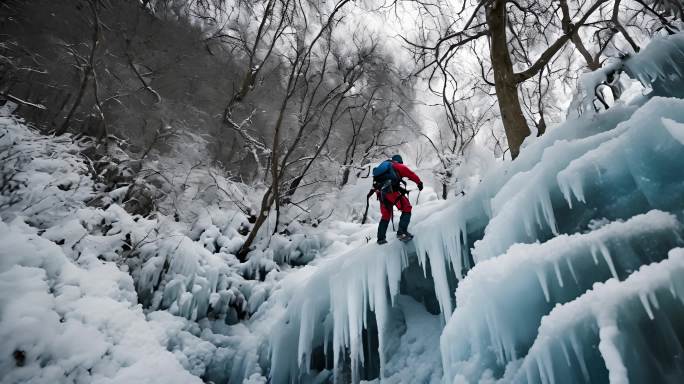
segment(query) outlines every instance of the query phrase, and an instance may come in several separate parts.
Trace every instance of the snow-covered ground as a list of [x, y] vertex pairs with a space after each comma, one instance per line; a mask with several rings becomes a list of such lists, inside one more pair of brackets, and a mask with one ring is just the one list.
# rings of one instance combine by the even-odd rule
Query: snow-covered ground
[[[3, 155], [3, 173], [14, 177], [4, 180], [6, 188], [16, 188], [15, 194], [2, 196], [0, 200], [3, 210], [0, 220], [0, 334], [2, 341], [0, 349], [0, 376], [3, 383], [51, 383], [70, 382], [133, 383], [156, 382], [181, 383], [202, 382], [167, 347], [171, 339], [167, 320], [161, 315], [159, 321], [148, 319], [137, 299], [133, 278], [115, 263], [107, 260], [124, 244], [113, 236], [89, 236], [88, 224], [92, 223], [95, 212], [78, 210], [92, 194], [93, 182], [85, 174], [84, 163], [76, 157], [78, 148], [67, 139], [58, 141], [32, 132], [10, 115], [0, 116], [0, 145]], [[108, 220], [106, 212], [99, 212], [102, 225]], [[112, 227], [110, 231], [122, 230]]]

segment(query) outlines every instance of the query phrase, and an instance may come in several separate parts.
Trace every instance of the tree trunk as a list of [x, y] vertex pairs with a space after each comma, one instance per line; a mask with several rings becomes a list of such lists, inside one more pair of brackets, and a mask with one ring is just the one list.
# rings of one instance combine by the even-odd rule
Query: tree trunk
[[66, 117], [59, 128], [55, 131], [55, 135], [59, 136], [66, 133], [72, 118], [79, 106], [86, 90], [90, 79], [91, 73], [92, 68], [88, 67], [85, 70], [84, 77], [82, 81], [74, 103], [68, 113]]
[[[279, 114], [275, 124], [270, 164], [272, 177], [271, 184], [263, 196], [259, 213], [253, 227], [238, 253], [238, 259], [242, 262], [247, 261], [247, 256], [259, 230], [266, 220], [275, 201], [277, 211], [279, 208], [279, 187], [280, 179], [279, 175], [280, 137], [280, 131], [291, 94], [286, 94], [280, 108]], [[295, 72], [293, 67], [287, 89], [291, 89], [292, 81]], [[278, 222], [275, 226], [277, 231]]]
[[513, 159], [518, 156], [521, 144], [527, 136], [531, 133], [521, 108], [517, 90], [517, 84], [514, 74], [512, 62], [507, 44], [506, 27], [506, 0], [495, 0], [486, 13], [486, 21], [489, 28], [491, 40], [490, 47], [490, 54], [494, 77], [496, 94], [501, 114], [502, 121], [506, 135], [509, 148]]
[[242, 262], [247, 261], [247, 256], [259, 230], [268, 217], [271, 208], [273, 204], [274, 198], [271, 188], [269, 188], [263, 196], [259, 213], [251, 231], [237, 254], [238, 259]]
[[350, 171], [351, 163], [344, 168], [342, 178], [340, 185], [340, 188], [345, 186], [348, 183], [350, 175]]
[[91, 48], [88, 62], [84, 70], [84, 76], [78, 93], [74, 103], [62, 124], [54, 134], [58, 136], [64, 134], [67, 130], [72, 117], [78, 108], [85, 93], [91, 76], [94, 76], [94, 61], [99, 39], [100, 28], [97, 7], [97, 3], [93, 2], [89, 2], [93, 16], [93, 31]]

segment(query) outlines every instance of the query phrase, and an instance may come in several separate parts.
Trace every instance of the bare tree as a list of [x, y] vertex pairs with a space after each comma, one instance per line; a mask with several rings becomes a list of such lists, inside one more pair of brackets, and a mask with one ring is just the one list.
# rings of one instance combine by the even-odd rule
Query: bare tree
[[[430, 80], [452, 70], [450, 66], [464, 47], [471, 47], [483, 38], [487, 38], [488, 59], [493, 79], [484, 81], [494, 87], [509, 147], [513, 158], [519, 154], [520, 146], [530, 132], [518, 91], [521, 85], [543, 75], [545, 69], [564, 48], [568, 42], [572, 42], [585, 59], [589, 68], [597, 68], [608, 43], [618, 33], [627, 41], [634, 51], [640, 49], [619, 17], [621, 8], [620, 1], [596, 0], [588, 2], [561, 0], [537, 1], [479, 0], [470, 7], [466, 7], [467, 1], [463, 1], [463, 7], [454, 11], [447, 26], [437, 31], [440, 36], [436, 41], [429, 40], [427, 31], [423, 31], [418, 41], [405, 40], [412, 49], [416, 57], [422, 64], [418, 73], [427, 72]], [[580, 29], [598, 26], [607, 26], [611, 32], [598, 39], [598, 48], [592, 55], [580, 37]], [[541, 115], [537, 130], [542, 133], [545, 128], [544, 109], [540, 107], [536, 114]], [[431, 7], [431, 12], [436, 11], [435, 3], [421, 3], [423, 8]], [[539, 96], [544, 96], [542, 88]]]
[[493, 117], [491, 113], [494, 105], [492, 104], [475, 112], [473, 108], [466, 108], [467, 103], [472, 102], [473, 93], [457, 96], [453, 90], [452, 98], [448, 97], [446, 93], [442, 93], [443, 97], [441, 107], [444, 112], [436, 123], [436, 134], [434, 138], [424, 132], [422, 126], [418, 124], [406, 109], [402, 108], [402, 112], [411, 120], [415, 132], [429, 144], [438, 160], [441, 167], [434, 169], [434, 173], [441, 184], [441, 197], [447, 200], [449, 187], [457, 181], [453, 179], [455, 168], [459, 167], [463, 162], [468, 148], [479, 132]]
[[256, 33], [251, 35], [246, 31], [233, 26], [228, 27], [224, 26], [213, 33], [210, 39], [218, 39], [240, 50], [246, 57], [246, 67], [238, 85], [234, 88], [232, 93], [223, 113], [224, 122], [230, 125], [234, 107], [243, 100], [254, 87], [261, 72], [266, 67], [286, 29], [291, 25], [293, 0], [267, 0], [260, 15], [256, 13], [256, 7], [247, 7], [249, 14], [259, 23]]
[[[255, 223], [238, 253], [240, 260], [245, 260], [258, 233], [268, 216], [275, 203], [277, 213], [283, 195], [281, 191], [282, 183], [291, 164], [290, 158], [298, 150], [308, 123], [300, 123], [296, 132], [289, 144], [283, 141], [283, 127], [288, 109], [292, 103], [296, 102], [303, 86], [305, 93], [309, 86], [307, 78], [312, 68], [313, 56], [322, 50], [326, 52], [325, 36], [331, 36], [330, 32], [339, 21], [339, 13], [350, 0], [340, 0], [333, 5], [328, 15], [323, 17], [318, 27], [311, 25], [304, 15], [306, 10], [302, 9], [299, 3], [286, 3], [289, 8], [288, 14], [292, 23], [290, 27], [291, 32], [287, 36], [288, 52], [284, 53], [283, 61], [288, 67], [285, 90], [285, 94], [282, 99], [273, 125], [270, 149], [270, 178], [269, 185], [263, 195]], [[321, 107], [334, 105], [327, 134], [324, 135], [324, 142], [317, 147], [312, 155], [315, 160], [326, 141], [344, 95], [352, 87], [353, 83], [345, 83], [348, 79], [344, 79], [345, 82], [339, 83], [333, 90], [328, 92], [329, 97], [324, 97]], [[300, 24], [295, 25], [294, 18], [298, 16], [305, 18]], [[305, 114], [304, 120], [300, 114], [300, 121], [306, 122], [309, 114]], [[319, 88], [314, 86], [312, 92], [316, 93]], [[310, 97], [310, 104], [313, 105], [314, 98]], [[322, 70], [321, 76], [325, 76], [326, 70]], [[307, 33], [311, 38], [306, 38]]]
[[[67, 115], [61, 125], [55, 132], [56, 136], [66, 133], [72, 118], [79, 107], [92, 77], [95, 77], [95, 57], [100, 38], [100, 23], [98, 11], [99, 4], [97, 0], [89, 0], [88, 4], [90, 8], [93, 28], [89, 54], [87, 59], [80, 55], [74, 45], [70, 45], [66, 47], [75, 60], [78, 69], [82, 74], [81, 84], [77, 93], [76, 98]], [[94, 93], [97, 94], [97, 81], [93, 80]], [[98, 99], [98, 110], [104, 120], [100, 106]]]
[[406, 143], [403, 134], [398, 134], [406, 124], [407, 117], [402, 113], [401, 109], [412, 103], [413, 91], [413, 84], [402, 80], [396, 68], [392, 67], [390, 58], [384, 57], [375, 60], [372, 66], [367, 69], [366, 85], [363, 91], [358, 94], [354, 104], [347, 108], [348, 123], [340, 134], [343, 145], [336, 155], [342, 168], [342, 175], [339, 185], [344, 187], [349, 181], [352, 171], [355, 171], [357, 177], [370, 170], [369, 162], [383, 156], [388, 156], [390, 151]]

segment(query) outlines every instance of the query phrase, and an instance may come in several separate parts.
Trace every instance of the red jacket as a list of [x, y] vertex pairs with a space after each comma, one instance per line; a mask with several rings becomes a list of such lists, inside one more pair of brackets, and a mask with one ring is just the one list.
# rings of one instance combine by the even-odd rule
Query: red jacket
[[402, 179], [403, 178], [405, 177], [417, 184], [421, 182], [420, 178], [411, 170], [406, 166], [403, 164], [393, 161], [392, 160], [392, 165], [394, 169]]

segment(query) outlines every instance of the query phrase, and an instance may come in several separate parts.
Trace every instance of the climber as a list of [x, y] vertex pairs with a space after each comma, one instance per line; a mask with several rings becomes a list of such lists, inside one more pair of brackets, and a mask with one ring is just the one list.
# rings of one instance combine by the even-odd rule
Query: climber
[[374, 194], [376, 194], [380, 203], [381, 219], [378, 226], [377, 237], [377, 244], [383, 244], [387, 243], [386, 234], [390, 220], [393, 216], [393, 208], [395, 204], [402, 213], [399, 221], [397, 233], [397, 238], [402, 241], [409, 241], [414, 237], [407, 231], [411, 216], [412, 207], [407, 197], [408, 191], [400, 185], [407, 183], [401, 179], [405, 177], [416, 183], [417, 187], [419, 191], [423, 189], [423, 184], [419, 177], [411, 170], [407, 166], [403, 165], [403, 161], [401, 155], [395, 155], [389, 160], [384, 161], [373, 169], [373, 187], [368, 194], [367, 199]]

